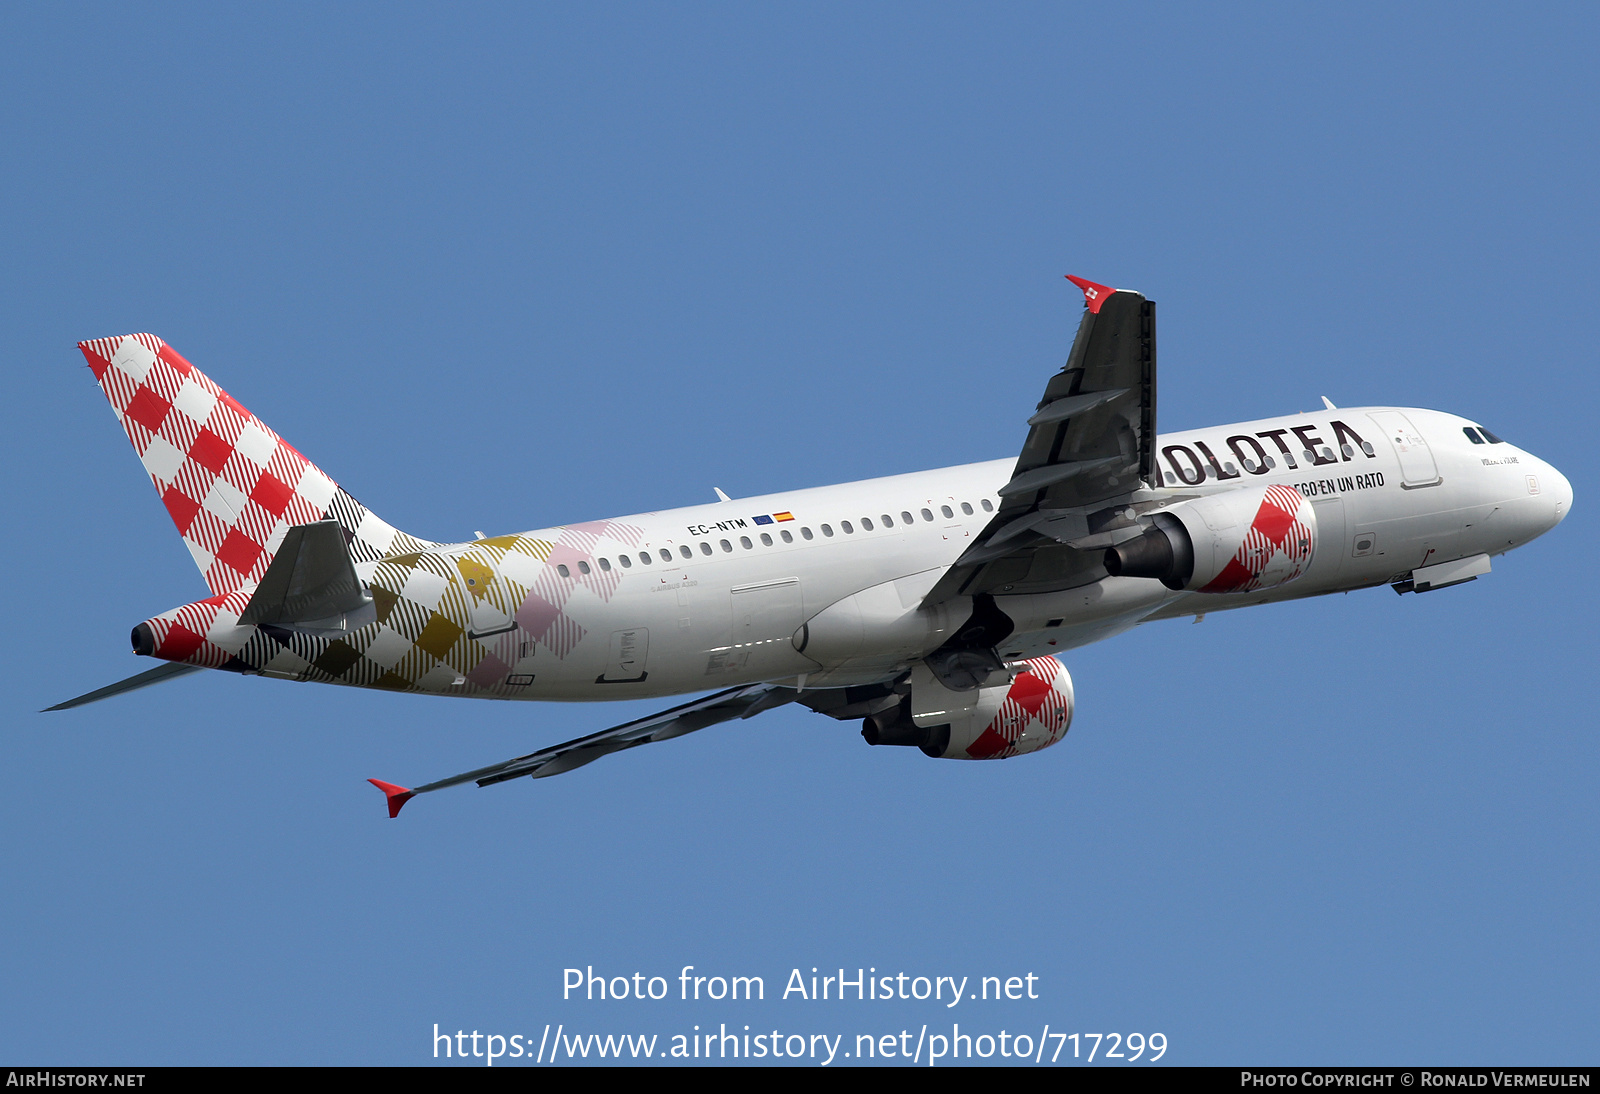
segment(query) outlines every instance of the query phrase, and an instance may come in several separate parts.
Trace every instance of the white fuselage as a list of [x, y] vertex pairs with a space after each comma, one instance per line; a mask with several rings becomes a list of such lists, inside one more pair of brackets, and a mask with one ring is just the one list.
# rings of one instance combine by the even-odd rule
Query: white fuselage
[[[890, 680], [939, 644], [950, 623], [918, 615], [920, 600], [988, 524], [1017, 460], [1007, 459], [638, 515], [528, 534], [564, 544], [549, 561], [571, 585], [562, 608], [578, 636], [562, 657], [539, 649], [514, 667], [533, 679], [513, 697], [544, 700], [600, 700], [680, 694], [763, 680], [806, 678], [812, 688]], [[1107, 577], [1058, 593], [995, 597], [1017, 627], [998, 652], [1008, 660], [1061, 652], [1119, 632], [1146, 621], [1384, 584], [1423, 566], [1479, 555], [1496, 556], [1551, 529], [1571, 507], [1571, 486], [1553, 466], [1507, 443], [1475, 443], [1462, 431], [1472, 423], [1452, 415], [1416, 409], [1354, 407], [1163, 435], [1156, 446], [1163, 485], [1136, 498], [1191, 497], [1279, 483], [1297, 489], [1314, 507], [1319, 537], [1308, 571], [1279, 588], [1227, 595], [1172, 591], [1151, 578]], [[848, 656], [816, 660], [798, 651], [792, 637], [801, 625], [857, 594], [845, 624], [860, 615], [860, 640]], [[945, 616], [966, 610], [959, 598]]]

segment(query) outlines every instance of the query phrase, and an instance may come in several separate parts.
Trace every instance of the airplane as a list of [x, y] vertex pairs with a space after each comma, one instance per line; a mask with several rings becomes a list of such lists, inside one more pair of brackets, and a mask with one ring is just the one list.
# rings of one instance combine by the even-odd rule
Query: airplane
[[1158, 435], [1155, 302], [1072, 275], [1085, 306], [1066, 364], [1046, 382], [1018, 457], [736, 500], [718, 490], [716, 503], [451, 543], [426, 541], [385, 523], [158, 337], [142, 333], [79, 344], [211, 592], [136, 625], [132, 649], [161, 665], [48, 709], [67, 709], [208, 668], [281, 679], [480, 699], [590, 701], [713, 693], [653, 715], [412, 789], [372, 778], [394, 818], [411, 797], [456, 785], [552, 776], [624, 750], [796, 703], [838, 720], [859, 720], [868, 745], [912, 747], [933, 758], [1002, 759], [1038, 751], [1062, 740], [1074, 717], [1074, 683], [1057, 655], [1153, 621], [1378, 586], [1419, 594], [1476, 580], [1498, 556], [1556, 527], [1571, 509], [1572, 486], [1556, 468], [1461, 416], [1413, 407], [1338, 408], [1323, 397], [1323, 411]]

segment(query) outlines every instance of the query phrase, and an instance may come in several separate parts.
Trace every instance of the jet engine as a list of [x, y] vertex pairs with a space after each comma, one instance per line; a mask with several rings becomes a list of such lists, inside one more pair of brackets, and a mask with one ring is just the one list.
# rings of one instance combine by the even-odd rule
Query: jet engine
[[1155, 578], [1171, 589], [1215, 593], [1235, 593], [1279, 587], [1302, 575], [1308, 567], [1315, 549], [1316, 527], [1314, 508], [1299, 492], [1285, 485], [1241, 489], [1186, 501], [1153, 514], [1148, 528], [1138, 537], [1107, 549], [1103, 565], [1110, 575]]
[[957, 692], [944, 688], [925, 665], [913, 671], [911, 694], [897, 706], [866, 717], [861, 735], [869, 744], [916, 746], [929, 757], [963, 759], [999, 759], [1037, 751], [1061, 740], [1069, 728], [1074, 710], [1074, 694], [1070, 674], [1054, 657], [1039, 657], [1011, 665], [1016, 674], [1009, 682]]

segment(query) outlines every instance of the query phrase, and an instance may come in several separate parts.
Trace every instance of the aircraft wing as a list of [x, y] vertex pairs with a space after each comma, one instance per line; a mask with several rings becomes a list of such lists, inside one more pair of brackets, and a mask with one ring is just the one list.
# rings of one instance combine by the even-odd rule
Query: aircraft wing
[[1089, 579], [1116, 534], [1104, 531], [1124, 523], [1113, 503], [1146, 483], [1156, 485], [1156, 347], [1154, 303], [1135, 292], [1117, 290], [1069, 276], [1085, 292], [1086, 308], [1067, 362], [1049, 382], [1035, 412], [1028, 420], [1029, 430], [1011, 480], [1000, 489], [1001, 503], [993, 519], [923, 601], [929, 605], [955, 597], [1001, 592], [1039, 592], [1071, 587]]
[[539, 778], [564, 773], [615, 752], [679, 736], [725, 721], [747, 718], [792, 701], [798, 693], [795, 688], [759, 683], [729, 689], [672, 709], [499, 763], [410, 789], [373, 779], [368, 780], [387, 795], [391, 819], [397, 815], [402, 805], [416, 795], [470, 782], [485, 786], [525, 776]]

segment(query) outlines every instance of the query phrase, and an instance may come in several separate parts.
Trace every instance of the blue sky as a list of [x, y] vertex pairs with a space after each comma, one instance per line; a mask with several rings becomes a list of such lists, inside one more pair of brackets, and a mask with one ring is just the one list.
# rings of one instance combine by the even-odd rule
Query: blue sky
[[[696, 1023], [856, 1035], [960, 1021], [967, 1030], [1162, 1031], [1176, 1063], [1593, 1063], [1600, 977], [1592, 555], [1598, 17], [1589, 6], [1082, 7], [882, 4], [416, 8], [31, 7], [5, 12], [0, 300], [13, 395], [0, 410], [7, 475], [6, 794], [0, 798], [0, 1057], [24, 1063], [431, 1063], [431, 1029], [688, 1033]], [[1563, 469], [1577, 493], [1573, 517], [1469, 586], [1403, 599], [1384, 589], [1149, 627], [1069, 655], [1079, 715], [1061, 747], [1001, 764], [942, 763], [862, 743], [852, 726], [788, 708], [549, 779], [430, 796], [390, 823], [369, 775], [413, 785], [638, 716], [659, 705], [474, 704], [207, 675], [48, 717], [39, 708], [137, 671], [126, 630], [204, 589], [73, 344], [138, 329], [160, 334], [384, 518], [417, 535], [450, 540], [779, 490], [1012, 455], [1078, 319], [1069, 272], [1144, 292], [1161, 305], [1160, 418], [1172, 430], [1338, 404], [1424, 405], [1473, 417]], [[1014, 1003], [810, 1005], [774, 998], [793, 967], [970, 976], [1037, 974], [1041, 999]], [[564, 967], [675, 977], [682, 966], [766, 978], [763, 1004], [562, 1002]]]

